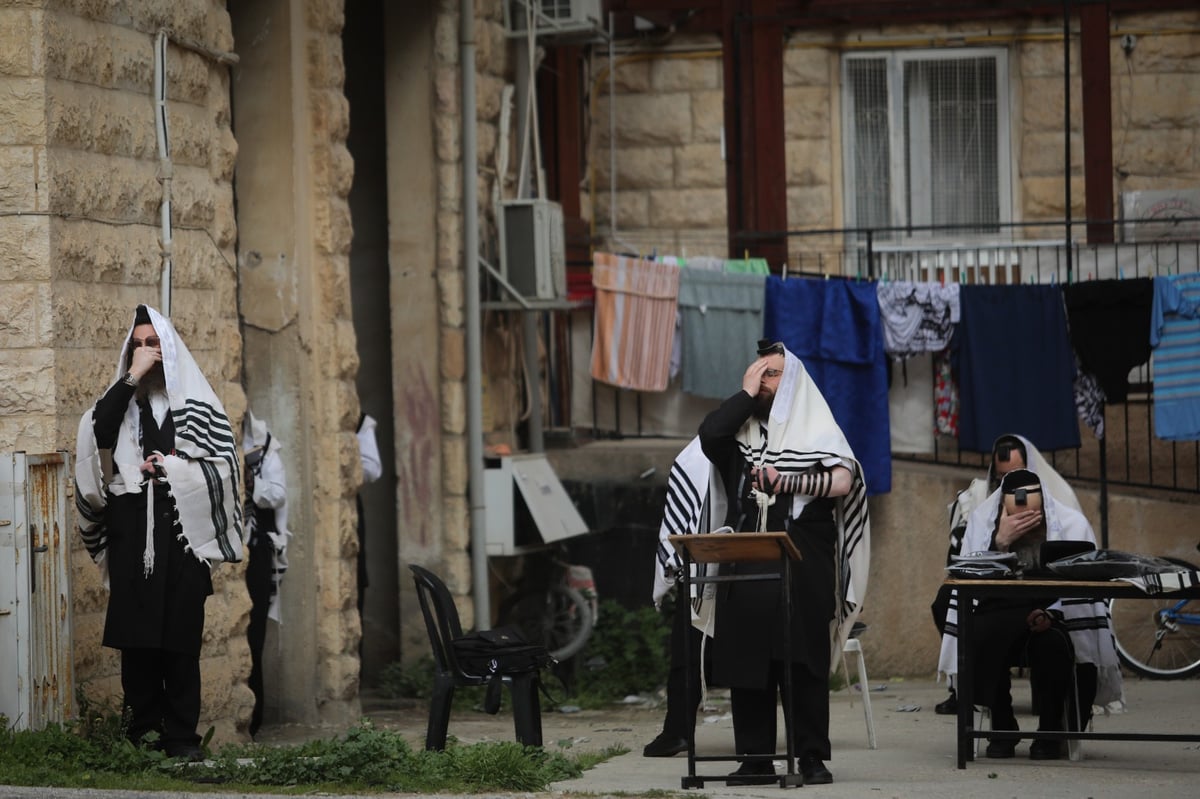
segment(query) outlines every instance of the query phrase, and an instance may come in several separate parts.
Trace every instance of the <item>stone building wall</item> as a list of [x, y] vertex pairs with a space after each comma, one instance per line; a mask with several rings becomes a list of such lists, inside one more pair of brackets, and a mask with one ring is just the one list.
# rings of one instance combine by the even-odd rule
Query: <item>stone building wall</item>
[[[968, 32], [972, 46], [1008, 47], [1014, 164], [1013, 215], [1018, 221], [1063, 218], [1063, 104], [1061, 20], [1033, 20], [1026, 23], [968, 24], [969, 30], [947, 25], [890, 26], [835, 40], [821, 31], [796, 33], [787, 41], [784, 58], [785, 137], [789, 228], [814, 230], [844, 226], [840, 85], [842, 53], [870, 49], [930, 48]], [[722, 81], [719, 39], [676, 37], [662, 50], [648, 48], [616, 57], [615, 88], [616, 171], [615, 220], [621, 250], [726, 255], [725, 165], [721, 159]], [[1194, 187], [1200, 179], [1196, 105], [1178, 99], [1200, 95], [1200, 11], [1114, 17], [1111, 45], [1115, 199], [1124, 190]], [[598, 48], [594, 57], [589, 155], [591, 178], [585, 198], [601, 237], [610, 236], [614, 216], [610, 194], [610, 99], [606, 55]], [[1077, 32], [1071, 43], [1073, 216], [1084, 216], [1079, 44]], [[812, 263], [823, 252], [836, 262], [837, 242], [823, 237], [798, 237], [789, 242], [789, 267], [819, 272], [825, 262]], [[1120, 32], [1136, 32], [1136, 45], [1128, 57], [1120, 46]]]
[[[224, 4], [205, 0], [149, 0], [139, 3], [17, 3], [0, 11], [3, 92], [0, 157], [0, 280], [4, 280], [0, 364], [8, 400], [0, 410], [0, 450], [74, 450], [77, 420], [114, 379], [117, 354], [138, 301], [160, 306], [159, 205], [162, 198], [152, 99], [155, 33], [164, 26], [174, 33], [166, 60], [173, 181], [174, 258], [172, 319], [236, 424], [244, 409], [237, 311], [232, 177], [236, 148], [230, 129], [228, 69], [208, 52], [231, 51], [233, 44]], [[202, 664], [205, 688], [202, 727], [214, 722], [223, 733], [248, 716], [251, 698], [243, 680], [250, 663], [243, 633], [249, 604], [238, 565], [214, 571], [214, 595], [209, 601]], [[96, 570], [77, 538], [72, 539], [76, 681], [93, 696], [120, 696], [118, 654], [99, 645], [107, 599]]]

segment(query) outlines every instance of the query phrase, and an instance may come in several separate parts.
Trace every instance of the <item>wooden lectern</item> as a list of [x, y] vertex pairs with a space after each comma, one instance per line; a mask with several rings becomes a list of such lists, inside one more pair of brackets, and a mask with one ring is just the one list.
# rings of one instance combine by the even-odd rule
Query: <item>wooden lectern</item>
[[[669, 536], [669, 541], [679, 552], [684, 562], [681, 601], [676, 601], [676, 612], [686, 614], [681, 628], [686, 629], [690, 626], [690, 597], [692, 584], [770, 580], [779, 580], [784, 599], [784, 631], [783, 642], [787, 660], [791, 660], [792, 595], [789, 589], [792, 561], [801, 559], [801, 554], [785, 532], [739, 533], [715, 533]], [[688, 774], [681, 779], [681, 788], [704, 787], [705, 781], [726, 782], [731, 775], [696, 775], [696, 761], [774, 761], [780, 753], [736, 756], [697, 756], [695, 749], [695, 724], [688, 730]], [[803, 787], [803, 776], [796, 769], [793, 727], [790, 718], [793, 688], [790, 668], [784, 668], [784, 690], [786, 757], [786, 768], [783, 774], [763, 779], [764, 784], [778, 779], [780, 787]], [[691, 563], [712, 563], [767, 562], [782, 561], [782, 573], [728, 574], [691, 576]], [[698, 672], [692, 667], [690, 646], [684, 645], [688, 697], [692, 695], [692, 683]]]

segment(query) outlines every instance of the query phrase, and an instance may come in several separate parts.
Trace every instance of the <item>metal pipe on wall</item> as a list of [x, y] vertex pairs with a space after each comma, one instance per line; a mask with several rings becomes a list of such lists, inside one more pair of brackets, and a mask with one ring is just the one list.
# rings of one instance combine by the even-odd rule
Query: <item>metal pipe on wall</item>
[[464, 295], [466, 322], [466, 409], [472, 587], [476, 629], [489, 629], [491, 619], [485, 524], [486, 520], [483, 481], [481, 314], [479, 282], [478, 182], [475, 65], [475, 25], [473, 0], [460, 0], [460, 66], [461, 70], [463, 227]]

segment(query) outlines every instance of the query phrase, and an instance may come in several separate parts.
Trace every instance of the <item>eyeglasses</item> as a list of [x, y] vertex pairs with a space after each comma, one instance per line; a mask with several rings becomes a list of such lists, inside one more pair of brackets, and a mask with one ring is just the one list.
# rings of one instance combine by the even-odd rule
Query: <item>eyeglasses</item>
[[161, 344], [160, 338], [155, 336], [150, 336], [144, 340], [136, 338], [131, 338], [130, 341], [132, 348], [136, 349], [145, 346], [153, 348], [159, 348]]
[[778, 369], [770, 369], [770, 368], [763, 371], [763, 376], [767, 378], [773, 378], [780, 377], [783, 373], [783, 371]]

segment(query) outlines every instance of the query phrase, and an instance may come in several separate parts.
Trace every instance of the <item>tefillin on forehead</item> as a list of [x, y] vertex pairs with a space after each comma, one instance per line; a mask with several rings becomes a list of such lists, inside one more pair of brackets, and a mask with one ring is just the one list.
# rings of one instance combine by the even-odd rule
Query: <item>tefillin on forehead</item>
[[758, 340], [757, 347], [757, 356], [764, 357], [768, 355], [775, 354], [783, 355], [785, 351], [784, 342], [777, 341], [773, 342], [766, 338]]
[[151, 318], [145, 305], [140, 305], [139, 303], [135, 310], [134, 326], [145, 324], [152, 324]]

